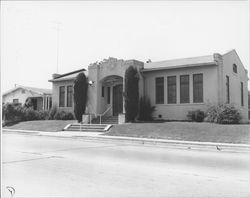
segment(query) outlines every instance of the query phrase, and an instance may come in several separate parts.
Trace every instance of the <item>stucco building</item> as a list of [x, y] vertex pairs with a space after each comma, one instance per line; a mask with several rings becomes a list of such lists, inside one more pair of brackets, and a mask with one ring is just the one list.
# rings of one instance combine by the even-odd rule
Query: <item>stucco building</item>
[[19, 85], [8, 91], [3, 94], [2, 99], [3, 104], [10, 103], [19, 103], [23, 105], [28, 100], [26, 99], [30, 99], [33, 106], [34, 110], [48, 110], [51, 108], [52, 104], [52, 90], [48, 89], [36, 88], [32, 87], [22, 86]]
[[105, 116], [116, 116], [125, 112], [124, 105], [124, 77], [126, 69], [131, 65], [139, 71], [139, 95], [148, 97], [155, 108], [153, 115], [155, 119], [174, 120], [186, 120], [188, 111], [200, 109], [206, 111], [209, 106], [225, 103], [229, 103], [233, 104], [240, 110], [242, 117], [242, 121], [248, 121], [248, 90], [247, 85], [248, 77], [247, 72], [235, 50], [232, 50], [224, 54], [215, 53], [211, 55], [205, 56], [146, 63], [135, 60], [121, 60], [113, 58], [106, 59], [101, 62], [97, 62], [88, 66], [88, 71], [80, 70], [61, 75], [57, 74], [53, 74], [53, 79], [49, 80], [53, 85], [53, 91], [52, 96], [54, 105], [63, 110], [68, 111], [73, 111], [73, 86], [74, 80], [79, 72], [85, 72], [90, 84], [88, 90], [88, 94], [87, 113], [95, 115], [105, 113]]

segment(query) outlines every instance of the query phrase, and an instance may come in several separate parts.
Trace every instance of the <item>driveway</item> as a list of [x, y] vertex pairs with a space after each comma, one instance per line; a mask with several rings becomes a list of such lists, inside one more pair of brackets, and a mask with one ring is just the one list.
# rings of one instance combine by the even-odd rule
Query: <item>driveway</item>
[[133, 145], [121, 143], [111, 143], [96, 141], [90, 141], [74, 138], [68, 138], [37, 136], [13, 133], [4, 133], [2, 137], [2, 189], [3, 197], [10, 197], [10, 193], [5, 186], [11, 186], [15, 188], [16, 192], [14, 197], [126, 197], [130, 196], [135, 197], [250, 197], [250, 177], [249, 173], [250, 161], [249, 154], [239, 153], [233, 153], [214, 151], [207, 151], [176, 149], [156, 146], [142, 145]]

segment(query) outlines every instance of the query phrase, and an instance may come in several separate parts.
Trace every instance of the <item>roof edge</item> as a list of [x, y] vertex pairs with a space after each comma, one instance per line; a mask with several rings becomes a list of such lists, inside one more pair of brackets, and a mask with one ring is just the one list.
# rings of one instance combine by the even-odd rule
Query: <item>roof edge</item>
[[191, 67], [206, 66], [212, 66], [216, 65], [214, 66], [219, 65], [215, 62], [206, 62], [208, 63], [204, 63], [190, 64], [180, 65], [176, 66], [166, 67], [160, 67], [154, 68], [142, 69], [142, 73], [143, 72], [153, 71], [162, 70], [176, 69], [181, 68]]

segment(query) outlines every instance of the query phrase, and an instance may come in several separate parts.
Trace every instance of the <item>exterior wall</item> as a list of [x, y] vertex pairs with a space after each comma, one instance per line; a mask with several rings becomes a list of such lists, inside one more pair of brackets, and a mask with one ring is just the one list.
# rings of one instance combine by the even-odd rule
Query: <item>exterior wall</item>
[[19, 89], [18, 89], [10, 93], [7, 93], [9, 94], [3, 96], [3, 103], [12, 103], [13, 101], [13, 99], [18, 99], [19, 101], [19, 103], [24, 104], [26, 100], [29, 97], [33, 97], [31, 96], [35, 95], [30, 92], [25, 90], [25, 93], [22, 93], [23, 88], [22, 90], [21, 88]]
[[[234, 50], [222, 56], [223, 58], [223, 77], [222, 75], [223, 83], [223, 87], [222, 91], [223, 95], [223, 103], [226, 103], [227, 99], [226, 94], [226, 75], [229, 76], [229, 81], [230, 87], [229, 85], [230, 99], [230, 103], [235, 105], [240, 111], [242, 116], [242, 122], [244, 122], [248, 121], [248, 79], [247, 72], [244, 67], [237, 54]], [[241, 82], [243, 82], [243, 92], [244, 96], [243, 102], [244, 100], [244, 106], [241, 106]], [[237, 73], [233, 73], [233, 64], [237, 64]]]
[[[88, 111], [89, 113], [98, 114], [102, 114], [111, 104], [112, 106], [112, 96], [113, 88], [117, 83], [112, 84], [111, 89], [111, 101], [109, 106], [107, 103], [107, 98], [105, 97], [101, 97], [101, 93], [104, 79], [109, 76], [118, 76], [123, 78], [123, 82], [122, 84], [124, 85], [124, 78], [126, 69], [130, 66], [133, 66], [139, 70], [143, 67], [143, 63], [135, 60], [128, 60], [126, 61], [122, 60], [118, 60], [114, 58], [110, 58], [107, 60], [102, 61], [104, 62], [92, 64], [88, 68], [88, 79], [95, 82], [92, 86], [89, 86], [88, 93]], [[143, 80], [141, 76], [140, 75], [139, 86], [143, 84]], [[105, 96], [107, 96], [107, 89], [105, 86]], [[111, 115], [111, 111], [110, 113], [109, 111], [107, 115]], [[142, 90], [141, 86], [138, 90]], [[124, 86], [123, 87], [123, 92], [124, 90]], [[124, 108], [123, 106], [123, 110], [124, 112]], [[123, 104], [124, 106], [124, 101]]]
[[[218, 89], [217, 66], [216, 65], [212, 66], [196, 67], [183, 68], [167, 70], [156, 71], [144, 72], [144, 80], [145, 94], [150, 100], [152, 105], [156, 107], [153, 115], [156, 120], [160, 114], [162, 115], [162, 119], [169, 120], [186, 120], [188, 111], [195, 110], [199, 109], [205, 111], [210, 105], [214, 105], [218, 104]], [[203, 73], [203, 103], [193, 103], [193, 74], [198, 74]], [[186, 104], [180, 104], [180, 75], [189, 75], [189, 87], [190, 103]], [[167, 104], [167, 76], [176, 76], [176, 83], [177, 104]], [[164, 104], [155, 104], [155, 77], [164, 77]]]
[[[73, 107], [68, 107], [66, 106], [67, 104], [67, 86], [72, 85], [73, 87], [74, 81], [75, 80], [69, 80], [65, 81], [53, 82], [52, 95], [52, 107], [56, 106], [59, 110], [62, 110], [68, 112], [73, 112], [74, 110], [74, 102], [72, 106]], [[65, 86], [65, 103], [65, 107], [59, 107], [59, 87], [61, 86]]]

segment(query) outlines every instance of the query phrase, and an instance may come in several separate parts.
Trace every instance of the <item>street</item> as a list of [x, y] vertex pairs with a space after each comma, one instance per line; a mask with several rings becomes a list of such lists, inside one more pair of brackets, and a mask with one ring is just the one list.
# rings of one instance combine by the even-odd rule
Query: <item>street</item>
[[89, 141], [79, 138], [65, 138], [40, 136], [12, 133], [2, 133], [2, 193], [3, 197], [11, 197], [10, 192], [6, 189], [6, 185], [15, 188], [15, 193], [14, 197], [250, 197], [250, 158], [248, 153], [233, 153], [217, 151], [203, 151], [188, 149], [174, 149], [158, 146], [140, 145], [120, 143], [111, 143], [96, 141]]

